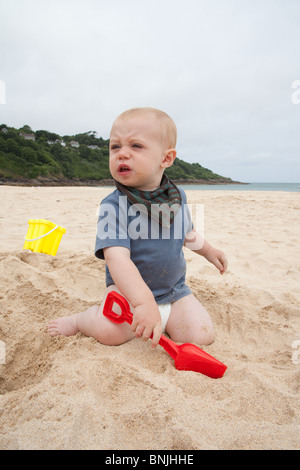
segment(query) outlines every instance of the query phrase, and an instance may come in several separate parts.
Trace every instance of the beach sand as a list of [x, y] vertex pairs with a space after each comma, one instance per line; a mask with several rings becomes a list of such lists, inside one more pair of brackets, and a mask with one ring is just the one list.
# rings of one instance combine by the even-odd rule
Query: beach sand
[[[195, 450], [202, 449], [299, 449], [300, 437], [299, 399], [300, 355], [300, 194], [279, 192], [217, 191], [186, 191], [190, 205], [204, 204], [206, 240], [226, 253], [229, 263], [228, 272], [223, 276], [203, 258], [186, 250], [187, 268], [187, 281], [193, 292], [209, 311], [215, 326], [216, 337], [214, 344], [202, 348], [229, 366], [223, 378], [212, 379], [199, 373], [175, 370], [173, 359], [159, 346], [152, 350], [150, 343], [137, 339], [117, 347], [105, 346], [80, 334], [73, 337], [50, 337], [46, 332], [48, 320], [80, 311], [100, 301], [105, 288], [104, 263], [93, 256], [99, 202], [113, 188], [75, 187], [17, 187], [1, 186], [0, 191], [1, 203], [0, 262], [0, 449], [15, 449]], [[45, 218], [65, 227], [66, 231], [55, 257], [22, 250], [29, 218]]]

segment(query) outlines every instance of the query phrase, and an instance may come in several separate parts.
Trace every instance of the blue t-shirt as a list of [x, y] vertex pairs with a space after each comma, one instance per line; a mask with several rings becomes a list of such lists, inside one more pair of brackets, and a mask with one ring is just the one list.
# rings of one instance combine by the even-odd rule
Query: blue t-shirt
[[[100, 207], [95, 248], [95, 254], [99, 259], [104, 259], [103, 248], [115, 246], [125, 247], [130, 250], [130, 257], [138, 269], [143, 279], [152, 292], [158, 304], [173, 302], [191, 293], [190, 288], [185, 284], [186, 264], [182, 248], [187, 233], [191, 231], [193, 226], [184, 191], [179, 187], [181, 195], [181, 206], [171, 225], [163, 227], [146, 213], [143, 205], [133, 204], [117, 189], [102, 200]], [[106, 265], [106, 286], [115, 284]]]

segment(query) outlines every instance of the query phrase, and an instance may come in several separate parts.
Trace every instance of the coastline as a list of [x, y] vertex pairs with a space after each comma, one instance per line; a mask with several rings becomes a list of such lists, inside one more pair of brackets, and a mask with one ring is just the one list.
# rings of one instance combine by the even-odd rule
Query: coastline
[[[92, 186], [93, 187], [114, 186], [114, 179], [92, 180], [64, 179], [52, 178], [48, 178], [40, 177], [42, 178], [30, 179], [23, 178], [13, 179], [6, 179], [0, 178], [0, 186], [23, 186], [27, 187], [36, 186], [46, 187], [57, 186], [64, 187], [62, 186], [70, 187], [75, 186], [88, 187]], [[247, 185], [248, 183], [233, 181], [227, 178], [223, 179], [217, 180], [191, 179], [172, 179], [173, 182], [178, 185], [225, 185], [232, 184], [243, 185]]]

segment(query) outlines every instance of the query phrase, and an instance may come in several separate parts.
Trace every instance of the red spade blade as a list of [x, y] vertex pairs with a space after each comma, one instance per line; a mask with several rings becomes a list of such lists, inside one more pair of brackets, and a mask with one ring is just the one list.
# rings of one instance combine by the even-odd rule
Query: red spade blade
[[175, 360], [175, 367], [179, 370], [183, 370], [199, 372], [203, 374], [212, 378], [221, 378], [224, 374], [227, 368], [227, 366], [193, 344], [186, 343], [178, 346], [179, 352]]
[[227, 368], [228, 367], [194, 344], [186, 343], [179, 345], [170, 339], [162, 335], [160, 339], [159, 343], [168, 353], [174, 360], [175, 366], [178, 370], [182, 370], [199, 372], [212, 378], [221, 378], [224, 374]]

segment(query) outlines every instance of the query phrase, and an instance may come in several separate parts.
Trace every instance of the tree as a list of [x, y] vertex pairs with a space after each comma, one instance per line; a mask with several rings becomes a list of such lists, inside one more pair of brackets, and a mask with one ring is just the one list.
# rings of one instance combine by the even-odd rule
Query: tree
[[20, 132], [29, 133], [33, 133], [33, 132], [30, 126], [28, 125], [24, 125], [23, 127], [19, 129]]
[[37, 163], [37, 156], [35, 151], [31, 148], [27, 147], [23, 147], [21, 152], [22, 156], [26, 162], [35, 163]]

